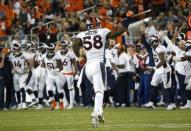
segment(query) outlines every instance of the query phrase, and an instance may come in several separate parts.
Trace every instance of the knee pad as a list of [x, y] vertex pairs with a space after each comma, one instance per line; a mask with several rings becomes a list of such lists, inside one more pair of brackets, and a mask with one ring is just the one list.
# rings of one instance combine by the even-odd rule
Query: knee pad
[[49, 97], [53, 97], [54, 95], [52, 91], [48, 91], [48, 93]]
[[[31, 89], [27, 89], [26, 92], [30, 95], [33, 93]], [[21, 88], [21, 90], [22, 90], [22, 89]]]

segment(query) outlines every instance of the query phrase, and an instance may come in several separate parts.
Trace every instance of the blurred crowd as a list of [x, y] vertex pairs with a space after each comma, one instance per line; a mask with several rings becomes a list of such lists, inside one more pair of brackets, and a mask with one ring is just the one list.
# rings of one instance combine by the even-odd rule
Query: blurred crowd
[[[139, 20], [149, 17], [153, 19], [147, 23], [144, 23], [146, 28], [145, 31], [146, 38], [156, 34], [162, 37], [162, 32], [166, 31], [168, 32], [168, 36], [172, 41], [176, 41], [178, 34], [183, 33], [185, 40], [191, 38], [191, 34], [189, 32], [190, 28], [188, 24], [188, 17], [191, 16], [191, 0], [1, 0], [0, 7], [0, 37], [9, 36], [19, 36], [21, 41], [26, 34], [30, 34], [31, 29], [34, 28], [33, 33], [37, 35], [39, 43], [56, 43], [60, 40], [70, 40], [71, 35], [67, 32], [77, 32], [84, 31], [86, 27], [85, 21], [86, 13], [77, 12], [95, 5], [97, 6], [89, 11], [93, 15], [98, 16], [103, 19], [102, 26], [110, 29], [111, 30], [115, 30], [115, 26], [121, 18], [123, 18], [127, 11], [130, 10], [134, 12], [134, 14], [140, 13], [151, 8], [152, 12], [148, 14], [143, 14], [136, 18]], [[114, 40], [109, 41], [109, 46], [113, 47], [116, 44], [121, 44], [126, 46], [119, 46], [117, 47], [121, 53], [125, 53], [133, 57], [134, 61], [132, 68], [128, 71], [132, 74], [130, 80], [128, 77], [128, 84], [123, 79], [115, 82], [116, 87], [124, 84], [129, 87], [126, 89], [120, 89], [120, 92], [114, 96], [115, 100], [119, 102], [112, 106], [129, 106], [134, 104], [138, 106], [141, 106], [146, 103], [149, 96], [149, 86], [151, 79], [151, 74], [148, 72], [144, 72], [144, 66], [146, 57], [148, 57], [146, 49], [142, 45], [140, 37], [129, 39], [128, 34], [130, 32], [126, 32]], [[15, 105], [16, 101], [13, 95], [9, 95], [14, 93], [12, 86], [14, 84], [9, 82], [12, 79], [9, 60], [5, 59], [7, 72], [5, 79], [5, 84], [7, 84], [7, 95], [5, 107], [8, 108]], [[77, 102], [82, 102], [86, 106], [92, 105], [92, 95], [87, 96], [82, 96], [83, 101], [80, 101], [78, 96]], [[79, 51], [78, 61], [79, 67], [84, 65], [85, 61], [83, 49]], [[106, 104], [113, 104], [113, 100], [110, 99], [114, 92], [106, 92], [104, 101]], [[159, 97], [158, 102], [162, 102], [162, 93], [159, 93]], [[57, 21], [47, 25], [44, 24], [52, 21]], [[178, 99], [180, 94], [176, 94], [176, 98]], [[5, 74], [1, 73], [2, 69], [0, 66], [0, 74]], [[139, 69], [139, 73], [136, 72], [138, 67]], [[121, 92], [126, 92], [122, 96]], [[186, 103], [184, 99], [182, 105]], [[86, 82], [86, 86], [90, 84]]]
[[[22, 39], [24, 34], [30, 34], [31, 28], [36, 27], [33, 33], [38, 34], [40, 41], [45, 42], [47, 41], [47, 35], [51, 35], [50, 42], [56, 42], [60, 32], [63, 36], [63, 32], [72, 32], [85, 30], [84, 16], [83, 13], [76, 12], [96, 5], [98, 6], [92, 10], [94, 14], [104, 19], [103, 25], [111, 29], [116, 22], [121, 17], [130, 9], [136, 14], [152, 8], [152, 13], [151, 15], [156, 17], [154, 23], [157, 29], [164, 28], [169, 28], [170, 24], [174, 24], [178, 26], [178, 28], [183, 28], [187, 22], [187, 16], [189, 16], [191, 3], [189, 0], [84, 0], [63, 0], [65, 1], [59, 0], [1, 0], [0, 7], [0, 36], [13, 35], [19, 35]], [[59, 20], [45, 26], [44, 23], [46, 23], [55, 20]], [[146, 18], [146, 15], [141, 15], [138, 19]], [[155, 24], [159, 22], [161, 24]]]

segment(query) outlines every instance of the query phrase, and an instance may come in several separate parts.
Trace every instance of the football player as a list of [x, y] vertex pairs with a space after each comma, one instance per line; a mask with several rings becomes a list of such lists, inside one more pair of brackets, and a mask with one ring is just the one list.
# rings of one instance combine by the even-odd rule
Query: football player
[[[94, 110], [92, 114], [91, 113], [92, 123], [93, 127], [98, 127], [98, 122], [104, 122], [102, 104], [103, 106], [103, 96], [105, 85], [105, 72], [104, 55], [106, 44], [106, 40], [110, 38], [114, 38], [120, 35], [126, 31], [130, 23], [133, 22], [132, 17], [131, 18], [129, 17], [125, 18], [122, 22], [123, 23], [119, 25], [115, 31], [116, 32], [111, 32], [109, 29], [101, 27], [101, 21], [98, 17], [87, 16], [86, 24], [87, 26], [87, 31], [82, 32], [78, 34], [76, 39], [74, 41], [73, 47], [74, 51], [81, 46], [85, 47], [86, 52], [87, 62], [83, 69], [84, 70], [80, 72], [85, 74], [88, 79], [93, 85], [94, 90], [95, 94], [94, 103]], [[74, 53], [78, 54], [77, 52]], [[81, 80], [80, 77], [79, 80]]]
[[42, 67], [45, 67], [47, 71], [46, 82], [47, 89], [49, 97], [49, 102], [52, 102], [51, 110], [52, 108], [52, 110], [56, 108], [56, 102], [54, 96], [56, 92], [56, 87], [59, 95], [59, 99], [60, 103], [59, 102], [59, 107], [62, 111], [64, 108], [63, 102], [64, 94], [62, 86], [63, 88], [63, 78], [61, 73], [59, 72], [64, 69], [63, 68], [62, 64], [61, 57], [59, 54], [55, 53], [55, 46], [54, 44], [50, 44], [47, 48], [47, 52], [45, 56], [46, 57], [43, 57]]
[[[185, 44], [185, 50], [184, 54], [181, 54], [181, 55], [177, 53], [176, 56], [173, 57], [173, 59], [177, 62], [182, 62], [186, 64], [187, 65], [185, 65], [181, 67], [184, 71], [185, 74], [189, 81], [188, 82], [188, 83], [185, 88], [186, 90], [185, 94], [183, 95], [186, 95], [186, 100], [187, 100], [185, 105], [179, 108], [182, 109], [191, 109], [191, 81], [190, 77], [191, 79], [190, 75], [191, 77], [191, 73], [190, 69], [191, 70], [190, 66], [191, 62], [190, 64], [191, 58], [191, 41], [187, 40]], [[169, 47], [170, 45], [173, 49], [177, 49], [178, 50], [176, 46], [174, 46], [170, 40], [169, 40], [167, 36], [165, 36], [164, 39], [168, 45]], [[184, 79], [180, 79], [183, 80], [184, 83], [185, 81]]]
[[[39, 103], [36, 109], [43, 109], [43, 105], [42, 107], [43, 101], [43, 91], [45, 87], [46, 83], [46, 74], [45, 70], [46, 71], [44, 67], [43, 69], [42, 65], [41, 67], [43, 58], [46, 54], [45, 53], [45, 48], [46, 48], [44, 43], [40, 43], [38, 46], [37, 50], [38, 48], [38, 50], [35, 56], [35, 59], [34, 60], [36, 68], [35, 69], [35, 73], [37, 78], [38, 94]], [[50, 106], [48, 102], [44, 99], [44, 103], [49, 107]]]
[[166, 96], [165, 96], [167, 104], [167, 110], [171, 110], [175, 108], [173, 103], [171, 103], [171, 96], [170, 98], [171, 90], [171, 68], [169, 64], [168, 65], [167, 56], [167, 51], [166, 47], [164, 47], [161, 43], [160, 39], [158, 35], [154, 35], [150, 37], [149, 44], [150, 44], [153, 54], [153, 55], [155, 66], [153, 67], [151, 67], [154, 72], [153, 77], [152, 75], [151, 86], [151, 92], [149, 100], [150, 101], [143, 106], [148, 107], [150, 107], [155, 108], [154, 103], [155, 100], [157, 95], [157, 87], [158, 87], [160, 83], [162, 83], [164, 87], [164, 92]]
[[[14, 87], [16, 94], [18, 105], [17, 111], [18, 110], [23, 109], [27, 109], [26, 103], [25, 103], [26, 101], [25, 86], [28, 73], [27, 68], [27, 64], [29, 64], [28, 60], [27, 59], [23, 54], [20, 47], [20, 43], [17, 41], [13, 41], [12, 46], [12, 52], [9, 57], [10, 62], [11, 60], [12, 65], [13, 79]], [[21, 93], [22, 95], [22, 103], [21, 100]]]
[[72, 109], [73, 107], [75, 95], [74, 85], [73, 87], [74, 76], [78, 74], [77, 67], [77, 63], [76, 59], [77, 59], [73, 51], [68, 49], [69, 47], [68, 48], [69, 44], [69, 41], [62, 41], [61, 44], [62, 48], [61, 46], [61, 50], [60, 53], [62, 57], [63, 70], [61, 72], [66, 80], [69, 92], [70, 102], [69, 107], [68, 105], [67, 109]]
[[28, 76], [26, 85], [26, 89], [25, 89], [26, 91], [32, 99], [32, 95], [34, 94], [35, 98], [36, 99], [32, 100], [31, 104], [27, 106], [30, 107], [31, 107], [37, 104], [38, 102], [38, 92], [37, 87], [38, 81], [38, 77], [37, 77], [39, 72], [36, 72], [36, 68], [37, 66], [34, 60], [35, 60], [36, 54], [36, 50], [35, 52], [36, 47], [36, 43], [32, 42], [26, 42], [26, 50], [24, 54], [26, 58], [27, 57], [29, 61], [30, 59], [30, 64], [31, 64], [30, 66], [32, 67]]

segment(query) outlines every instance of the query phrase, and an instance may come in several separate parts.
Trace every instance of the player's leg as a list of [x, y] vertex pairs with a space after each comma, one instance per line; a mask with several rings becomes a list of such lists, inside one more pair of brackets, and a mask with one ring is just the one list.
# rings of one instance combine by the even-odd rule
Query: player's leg
[[73, 84], [73, 79], [74, 81], [73, 76], [68, 76], [70, 75], [66, 76], [66, 79], [68, 87], [69, 92], [70, 102], [69, 107], [68, 105], [67, 109], [72, 109], [74, 105], [75, 93], [75, 92]]
[[[42, 103], [43, 105], [43, 91], [45, 87], [46, 83], [45, 85], [45, 79], [41, 76], [39, 76], [38, 83], [38, 101], [39, 101], [38, 105], [36, 109], [42, 109], [43, 108]], [[48, 102], [47, 101], [47, 103], [48, 103]], [[49, 107], [49, 104], [48, 105]]]
[[158, 87], [157, 86], [162, 82], [162, 78], [161, 75], [154, 73], [152, 77], [151, 83], [150, 94], [149, 98], [148, 103], [147, 102], [144, 106], [148, 108], [155, 108], [154, 103], [156, 101], [157, 93], [157, 89]]
[[55, 78], [55, 83], [57, 88], [59, 99], [59, 107], [62, 111], [64, 108], [64, 92], [63, 87], [66, 82], [66, 81], [62, 74], [60, 74], [56, 77]]
[[55, 88], [54, 81], [55, 83], [54, 78], [55, 77], [51, 75], [51, 74], [48, 74], [46, 81], [47, 89], [49, 100], [48, 99], [49, 103], [52, 103], [51, 108], [51, 109], [55, 109], [56, 107], [56, 103], [54, 95], [56, 90]]
[[[91, 64], [86, 65], [85, 71], [87, 78], [93, 83], [94, 93], [95, 91], [94, 105], [94, 109], [92, 115], [91, 113], [93, 127], [98, 127], [98, 121], [102, 122], [104, 121], [103, 118], [103, 108], [102, 110], [103, 100], [104, 87], [105, 81], [105, 68], [104, 64], [97, 62], [92, 62], [94, 63], [89, 63]], [[92, 70], [93, 69], [95, 70]]]
[[186, 104], [182, 107], [179, 108], [181, 109], [191, 109], [191, 78], [190, 78], [187, 86], [186, 87], [187, 103], [186, 101]]
[[171, 71], [168, 72], [164, 74], [162, 74], [162, 80], [164, 87], [164, 100], [167, 105], [167, 110], [171, 110], [174, 109], [173, 104], [175, 104], [171, 102], [171, 98], [172, 100], [171, 95], [171, 88], [172, 84]]
[[28, 74], [29, 73], [25, 73], [25, 74], [20, 75], [19, 83], [20, 85], [22, 97], [22, 109], [27, 109], [26, 100], [26, 93], [25, 89], [26, 81]]
[[16, 93], [16, 96], [18, 105], [17, 110], [18, 110], [22, 109], [21, 96], [20, 92], [21, 94], [20, 89], [21, 91], [20, 87], [19, 82], [20, 75], [19, 75], [15, 73], [13, 76], [13, 79], [14, 89]]

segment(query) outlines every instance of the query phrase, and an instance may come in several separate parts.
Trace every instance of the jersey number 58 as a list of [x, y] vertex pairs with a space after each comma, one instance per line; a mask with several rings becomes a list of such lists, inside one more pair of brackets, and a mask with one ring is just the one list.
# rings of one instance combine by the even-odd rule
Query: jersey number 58
[[102, 37], [100, 35], [96, 35], [94, 36], [89, 36], [83, 37], [83, 45], [86, 50], [89, 50], [93, 47], [97, 49], [103, 48], [101, 47], [103, 46]]

